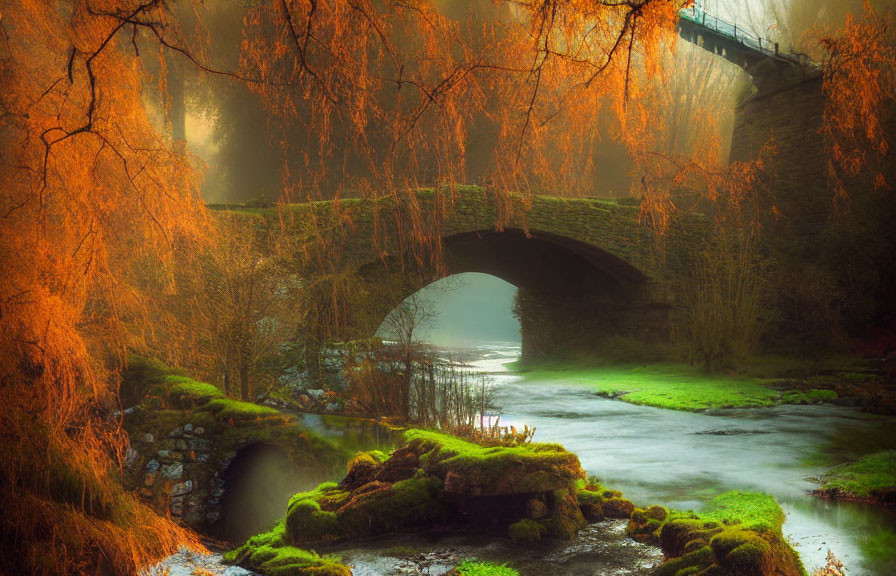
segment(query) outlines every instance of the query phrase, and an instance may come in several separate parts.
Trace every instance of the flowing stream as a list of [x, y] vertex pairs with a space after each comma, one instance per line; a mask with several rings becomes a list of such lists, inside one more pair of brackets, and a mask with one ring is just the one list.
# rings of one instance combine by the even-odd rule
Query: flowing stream
[[759, 490], [773, 495], [787, 514], [784, 531], [801, 557], [808, 572], [824, 565], [828, 548], [845, 563], [849, 575], [889, 576], [896, 573], [896, 516], [866, 503], [824, 501], [807, 493], [816, 486], [809, 480], [821, 474], [827, 462], [844, 460], [881, 447], [891, 447], [896, 439], [896, 418], [866, 414], [851, 408], [828, 405], [792, 406], [693, 413], [638, 406], [598, 396], [583, 386], [550, 381], [535, 381], [506, 372], [504, 365], [520, 356], [518, 345], [491, 345], [478, 348], [479, 359], [471, 363], [478, 369], [492, 374], [496, 388], [496, 404], [503, 408], [502, 425], [536, 426], [535, 441], [560, 443], [578, 455], [584, 468], [608, 486], [620, 490], [637, 504], [660, 504], [681, 509], [698, 509], [719, 493], [731, 490]]

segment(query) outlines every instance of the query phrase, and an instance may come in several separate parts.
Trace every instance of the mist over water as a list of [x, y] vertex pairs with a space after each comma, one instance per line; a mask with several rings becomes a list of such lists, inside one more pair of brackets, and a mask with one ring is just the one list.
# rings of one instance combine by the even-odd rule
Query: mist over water
[[639, 406], [598, 396], [587, 388], [550, 380], [534, 380], [506, 372], [503, 365], [518, 358], [520, 347], [494, 344], [478, 347], [480, 359], [472, 363], [477, 369], [491, 373], [496, 387], [496, 403], [503, 408], [502, 425], [536, 426], [535, 442], [557, 442], [578, 455], [585, 470], [640, 505], [660, 504], [679, 509], [698, 510], [716, 495], [731, 490], [762, 491], [773, 495], [788, 516], [783, 529], [810, 573], [824, 564], [828, 548], [843, 560], [851, 576], [896, 574], [896, 559], [886, 553], [886, 545], [896, 540], [896, 515], [869, 504], [820, 500], [807, 492], [817, 486], [810, 481], [826, 469], [827, 460], [861, 456], [862, 446], [867, 450], [889, 438], [896, 438], [896, 418], [865, 414], [854, 409], [830, 405], [784, 406], [759, 409], [732, 409], [695, 413]]
[[[480, 273], [459, 273], [435, 282], [420, 290], [417, 294], [435, 314], [434, 320], [419, 327], [415, 332], [414, 339], [423, 342], [444, 347], [458, 347], [490, 342], [500, 342], [512, 344], [521, 342], [519, 323], [512, 313], [513, 300], [517, 290], [515, 286], [494, 276]], [[378, 333], [385, 338], [390, 337], [384, 327]]]

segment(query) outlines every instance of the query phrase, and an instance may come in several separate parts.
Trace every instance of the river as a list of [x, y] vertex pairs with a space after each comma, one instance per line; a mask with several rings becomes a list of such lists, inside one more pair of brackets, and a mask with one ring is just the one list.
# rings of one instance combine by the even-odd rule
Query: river
[[830, 405], [786, 406], [757, 409], [733, 409], [694, 413], [639, 406], [599, 396], [581, 386], [534, 380], [507, 372], [503, 365], [519, 358], [519, 345], [491, 344], [477, 348], [479, 359], [471, 363], [477, 369], [493, 374], [497, 405], [502, 406], [501, 424], [536, 426], [535, 441], [557, 442], [578, 455], [584, 468], [611, 488], [618, 489], [638, 504], [658, 504], [695, 511], [719, 493], [731, 490], [759, 490], [773, 495], [787, 514], [784, 531], [800, 555], [809, 574], [824, 564], [827, 550], [832, 549], [848, 568], [850, 576], [888, 576], [896, 574], [896, 519], [893, 514], [867, 504], [825, 501], [807, 493], [815, 486], [810, 480], [826, 469], [822, 462], [846, 460], [885, 444], [889, 448], [896, 437], [896, 418], [865, 414], [854, 409]]

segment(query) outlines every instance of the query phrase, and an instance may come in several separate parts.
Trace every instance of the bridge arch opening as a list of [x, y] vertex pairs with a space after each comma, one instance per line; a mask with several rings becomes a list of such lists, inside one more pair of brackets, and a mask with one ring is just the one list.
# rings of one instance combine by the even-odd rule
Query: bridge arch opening
[[407, 298], [388, 314], [375, 334], [385, 340], [396, 341], [401, 339], [401, 335], [396, 334], [396, 324], [402, 321], [393, 317], [403, 310], [413, 310], [414, 306], [419, 306], [418, 317], [419, 325], [414, 328], [413, 339], [419, 342], [442, 347], [455, 347], [480, 345], [484, 343], [501, 343], [513, 346], [520, 343], [520, 328], [518, 319], [513, 315], [513, 305], [517, 290], [516, 286], [493, 275], [476, 272], [462, 272], [444, 277], [422, 288]]
[[[649, 293], [649, 278], [629, 262], [595, 245], [557, 234], [536, 230], [507, 229], [500, 231], [491, 229], [455, 233], [442, 238], [446, 277], [467, 274], [490, 275], [518, 289], [518, 304], [515, 309], [520, 325], [523, 360], [560, 359], [596, 351], [602, 341], [612, 337], [624, 337], [656, 339], [668, 329], [668, 310], [652, 303]], [[388, 318], [408, 297], [423, 298], [439, 285], [435, 281], [429, 289], [409, 283], [406, 291], [393, 301], [379, 303], [382, 318]], [[384, 322], [377, 333], [385, 337]]]

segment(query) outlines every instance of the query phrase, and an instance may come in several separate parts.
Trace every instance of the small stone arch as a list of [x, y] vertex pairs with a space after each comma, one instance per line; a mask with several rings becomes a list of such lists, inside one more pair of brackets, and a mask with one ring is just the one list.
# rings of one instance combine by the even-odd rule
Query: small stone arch
[[239, 449], [220, 475], [221, 483], [220, 517], [213, 531], [217, 537], [238, 545], [252, 535], [269, 530], [285, 513], [285, 504], [293, 494], [313, 487], [323, 480], [320, 470], [302, 465], [292, 459], [283, 447], [269, 443], [258, 442], [245, 445]]

